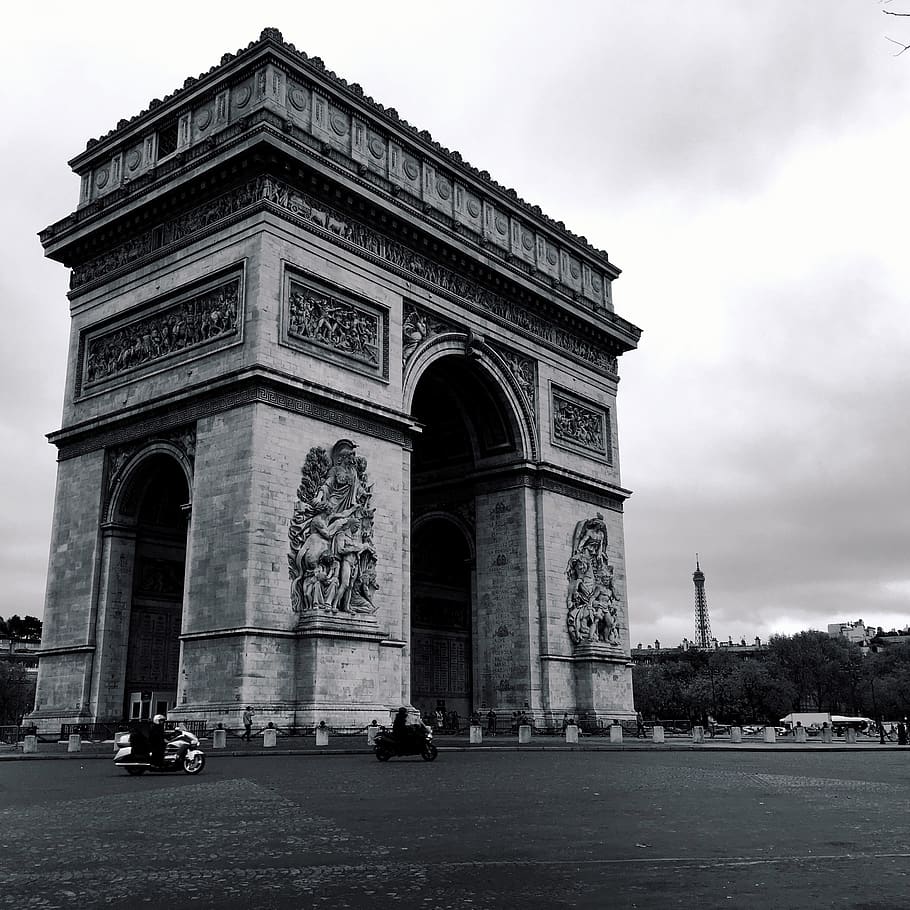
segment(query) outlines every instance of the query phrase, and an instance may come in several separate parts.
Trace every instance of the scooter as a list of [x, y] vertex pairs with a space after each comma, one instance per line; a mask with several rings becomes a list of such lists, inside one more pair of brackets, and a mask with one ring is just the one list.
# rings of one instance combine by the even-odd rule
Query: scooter
[[205, 755], [199, 747], [199, 739], [189, 731], [178, 729], [175, 736], [166, 742], [163, 764], [156, 764], [152, 762], [147, 738], [140, 733], [125, 733], [118, 736], [115, 744], [118, 751], [114, 758], [115, 765], [123, 768], [131, 775], [143, 775], [146, 771], [161, 772], [169, 772], [182, 771], [187, 774], [194, 775], [201, 772], [205, 764]]
[[380, 761], [385, 761], [394, 756], [420, 755], [424, 760], [430, 762], [436, 759], [439, 751], [432, 741], [433, 735], [431, 729], [410, 728], [403, 742], [393, 735], [392, 731], [383, 726], [376, 735], [373, 745], [376, 758]]

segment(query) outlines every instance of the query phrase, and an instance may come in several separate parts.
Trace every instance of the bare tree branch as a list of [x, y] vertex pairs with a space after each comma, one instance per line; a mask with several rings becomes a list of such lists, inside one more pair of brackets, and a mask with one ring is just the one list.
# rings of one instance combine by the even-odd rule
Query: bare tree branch
[[893, 12], [895, 11], [882, 10], [883, 14], [888, 15], [899, 17], [910, 17], [910, 12]]
[[902, 49], [892, 56], [899, 56], [905, 52], [905, 51], [910, 50], [910, 45], [905, 45], [900, 42], [890, 38], [886, 36], [886, 40], [898, 45]]

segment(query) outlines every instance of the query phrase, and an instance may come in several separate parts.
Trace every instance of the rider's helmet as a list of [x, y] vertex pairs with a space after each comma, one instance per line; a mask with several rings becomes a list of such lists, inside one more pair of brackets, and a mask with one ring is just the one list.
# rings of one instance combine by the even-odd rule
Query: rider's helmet
[[156, 714], [153, 718], [153, 723], [160, 724], [164, 724], [166, 720], [165, 716], [161, 714]]

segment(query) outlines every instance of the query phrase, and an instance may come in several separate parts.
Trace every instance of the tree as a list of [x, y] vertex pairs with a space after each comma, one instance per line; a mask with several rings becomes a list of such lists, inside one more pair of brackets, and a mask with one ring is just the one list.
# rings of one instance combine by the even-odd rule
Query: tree
[[777, 635], [769, 640], [770, 660], [779, 667], [796, 692], [791, 708], [796, 711], [805, 706], [813, 706], [816, 710], [838, 712], [855, 691], [858, 646], [843, 639], [833, 637], [824, 632], [808, 631], [789, 636]]
[[[910, 49], [910, 44], [905, 44], [895, 39], [886, 36], [886, 39], [901, 48], [894, 56], [899, 56], [909, 49]], [[910, 12], [906, 12], [887, 10], [881, 11], [886, 15], [898, 17], [906, 17], [910, 16]], [[890, 2], [890, 0], [885, 0], [885, 2]]]
[[4, 623], [0, 617], [1, 627], [0, 631], [15, 640], [37, 642], [41, 641], [42, 623], [38, 618], [28, 615], [23, 618], [15, 614]]
[[907, 716], [910, 711], [910, 642], [900, 642], [868, 656], [863, 667], [863, 691], [868, 699], [867, 703], [872, 709], [866, 713], [874, 714], [876, 719], [896, 720]]

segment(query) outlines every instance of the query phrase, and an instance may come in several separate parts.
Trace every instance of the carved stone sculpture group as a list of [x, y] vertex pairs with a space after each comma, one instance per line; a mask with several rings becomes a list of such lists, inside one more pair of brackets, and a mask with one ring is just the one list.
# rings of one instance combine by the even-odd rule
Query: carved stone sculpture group
[[370, 363], [379, 363], [379, 321], [377, 317], [349, 304], [295, 283], [291, 289], [289, 304], [289, 321], [288, 330], [291, 335], [320, 343], [332, 349]]
[[598, 513], [595, 518], [578, 521], [573, 534], [572, 551], [566, 570], [568, 585], [566, 601], [567, 609], [567, 625], [570, 637], [574, 643], [597, 642], [617, 646], [622, 642], [618, 621], [617, 598], [613, 583], [613, 567], [607, 563], [607, 528], [602, 515]]
[[368, 481], [365, 458], [355, 455], [356, 444], [343, 438], [334, 444], [330, 454], [322, 447], [312, 447], [306, 458], [289, 531], [290, 546], [289, 563], [291, 586], [291, 605], [295, 612], [320, 611], [334, 613], [373, 614], [377, 608], [372, 599], [376, 588], [376, 552], [372, 542], [374, 509], [371, 505], [372, 486]]
[[89, 339], [87, 343], [85, 357], [85, 383], [98, 382], [204, 343], [237, 334], [240, 296], [240, 279], [234, 278], [224, 285], [208, 290], [125, 326]]

